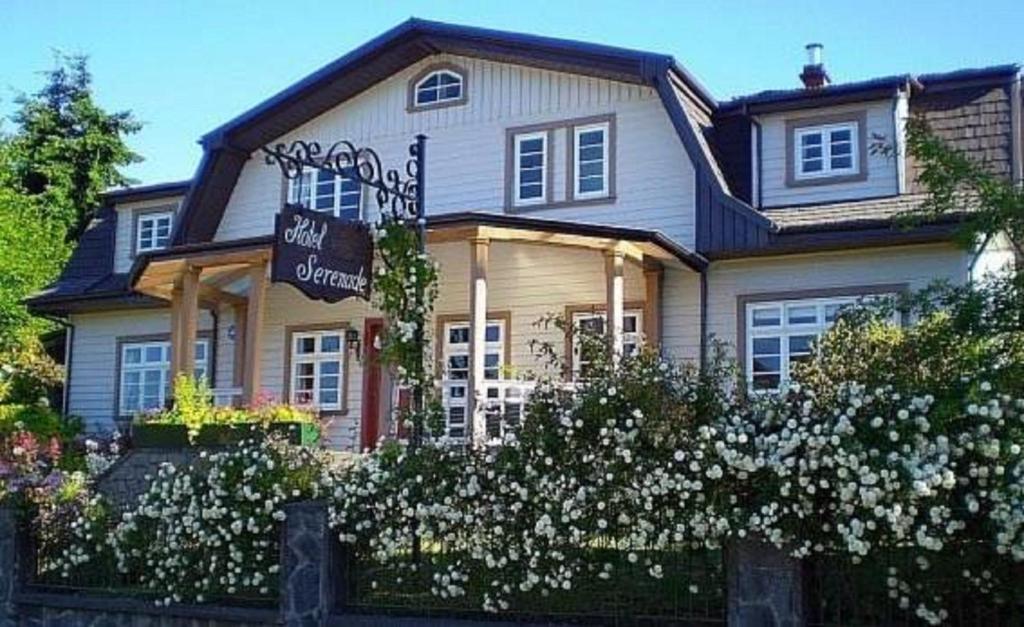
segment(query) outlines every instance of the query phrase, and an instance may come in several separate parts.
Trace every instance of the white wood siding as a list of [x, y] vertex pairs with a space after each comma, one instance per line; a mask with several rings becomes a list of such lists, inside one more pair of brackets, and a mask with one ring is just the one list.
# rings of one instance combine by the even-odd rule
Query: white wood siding
[[[582, 206], [531, 210], [528, 215], [563, 220], [575, 220], [660, 230], [683, 245], [692, 246], [694, 238], [694, 171], [655, 91], [646, 87], [457, 56], [437, 55], [414, 65], [282, 137], [280, 141], [307, 139], [329, 144], [341, 138], [377, 148], [387, 166], [404, 166], [407, 146], [417, 132], [428, 134], [427, 206], [430, 213], [469, 211], [504, 212], [506, 128], [612, 113], [616, 114], [616, 202]], [[276, 167], [267, 165], [258, 154], [245, 164], [229, 201], [215, 239], [226, 240], [269, 233], [281, 202], [283, 181]], [[468, 75], [468, 104], [414, 113], [406, 112], [408, 79], [427, 65], [441, 60], [465, 67]], [[554, 200], [565, 199], [566, 132], [556, 132], [554, 163]]]
[[[74, 335], [71, 350], [71, 365], [69, 387], [69, 413], [82, 418], [88, 432], [108, 431], [114, 428], [116, 389], [118, 385], [117, 360], [117, 342], [120, 337], [169, 333], [170, 325], [169, 309], [159, 310], [142, 310], [81, 314], [72, 315], [69, 320], [74, 326]], [[205, 313], [199, 317], [199, 331], [206, 331], [212, 329], [212, 319]]]
[[124, 273], [129, 271], [134, 261], [133, 252], [133, 242], [136, 235], [133, 231], [134, 227], [134, 212], [166, 208], [172, 209], [176, 212], [179, 207], [183, 197], [179, 196], [116, 205], [117, 219], [115, 238], [114, 273]]
[[715, 263], [709, 271], [708, 300], [708, 332], [734, 347], [737, 340], [737, 297], [755, 294], [842, 287], [905, 283], [913, 290], [924, 288], [934, 281], [944, 279], [960, 285], [967, 279], [968, 254], [962, 249], [943, 244], [843, 252], [731, 261]]
[[[897, 166], [894, 158], [870, 153], [871, 142], [880, 141], [886, 144], [893, 144], [895, 124], [892, 99], [874, 102], [767, 115], [759, 117], [762, 128], [761, 170], [760, 174], [762, 206], [767, 207], [808, 203], [816, 203], [893, 195], [898, 192]], [[868, 176], [866, 180], [852, 182], [791, 187], [786, 186], [786, 121], [805, 117], [812, 117], [866, 111], [867, 123], [867, 160]]]

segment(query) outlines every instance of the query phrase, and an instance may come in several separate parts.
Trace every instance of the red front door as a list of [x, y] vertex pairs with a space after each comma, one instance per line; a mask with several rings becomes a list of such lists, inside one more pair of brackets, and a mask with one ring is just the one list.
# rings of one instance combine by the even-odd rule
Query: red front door
[[383, 321], [378, 318], [365, 320], [363, 336], [364, 352], [363, 395], [362, 401], [360, 450], [374, 450], [380, 435], [380, 427], [382, 420], [381, 410], [382, 406], [381, 390], [382, 380], [381, 366], [379, 358], [378, 339], [383, 330]]

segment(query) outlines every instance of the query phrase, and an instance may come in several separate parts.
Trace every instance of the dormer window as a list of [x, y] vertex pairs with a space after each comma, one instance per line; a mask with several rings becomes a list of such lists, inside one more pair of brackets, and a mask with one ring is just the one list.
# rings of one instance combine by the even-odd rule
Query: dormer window
[[832, 115], [791, 119], [786, 122], [787, 139], [786, 174], [786, 184], [790, 187], [825, 185], [866, 180], [867, 176], [866, 131], [866, 112], [859, 111]]
[[797, 178], [805, 178], [853, 174], [857, 174], [857, 147], [856, 140], [858, 128], [857, 122], [851, 122], [824, 126], [801, 128], [796, 130], [796, 148]]
[[316, 211], [331, 213], [337, 217], [352, 220], [361, 220], [362, 194], [362, 185], [352, 176], [337, 176], [323, 170], [308, 169], [298, 178], [289, 180], [288, 199], [289, 204], [298, 204]]
[[410, 81], [408, 107], [410, 111], [438, 108], [463, 104], [466, 102], [466, 73], [460, 68], [451, 64], [438, 64], [427, 68]]
[[135, 249], [136, 253], [150, 252], [166, 248], [169, 244], [174, 214], [172, 210], [161, 210], [136, 214], [135, 241]]

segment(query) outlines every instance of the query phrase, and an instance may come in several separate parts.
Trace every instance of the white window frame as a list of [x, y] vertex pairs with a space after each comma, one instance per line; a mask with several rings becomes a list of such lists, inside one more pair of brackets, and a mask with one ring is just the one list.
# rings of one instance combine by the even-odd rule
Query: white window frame
[[[601, 319], [607, 331], [607, 314], [605, 310], [596, 311], [577, 311], [572, 314], [572, 347], [572, 376], [574, 380], [580, 379], [584, 363], [581, 357], [580, 334], [578, 330], [583, 322], [596, 319]], [[628, 352], [626, 347], [633, 346], [635, 350], [642, 346], [644, 341], [643, 334], [643, 309], [625, 309], [623, 317], [624, 326], [623, 337], [624, 352]], [[635, 318], [635, 326], [634, 331], [625, 331], [626, 319], [631, 317]]]
[[[875, 294], [750, 302], [745, 305], [745, 352], [744, 367], [748, 388], [755, 392], [767, 392], [776, 391], [791, 381], [792, 352], [790, 345], [790, 338], [811, 335], [816, 339], [831, 327], [835, 320], [836, 313], [844, 307], [851, 306], [892, 295], [893, 294]], [[779, 338], [779, 387], [755, 387], [754, 358], [754, 339]], [[815, 307], [815, 321], [811, 323], [792, 323], [788, 314], [790, 309]], [[755, 315], [757, 311], [777, 309], [779, 313], [779, 323], [775, 325], [755, 326]], [[831, 307], [835, 307], [837, 311], [830, 316], [826, 310]], [[771, 376], [776, 371], [770, 371], [761, 374]], [[894, 322], [899, 322], [899, 314], [895, 314]]]
[[[341, 411], [345, 405], [345, 383], [347, 375], [345, 327], [328, 329], [308, 330], [298, 330], [291, 333], [289, 385], [289, 403], [311, 408], [320, 411]], [[330, 403], [320, 403], [321, 383], [322, 376], [332, 376], [332, 373], [323, 374], [322, 369], [324, 364], [337, 362], [338, 367], [335, 375], [338, 381], [336, 389], [338, 402]], [[312, 402], [303, 402], [298, 399], [298, 372], [300, 365], [313, 364], [313, 387], [311, 391]], [[338, 351], [323, 351], [322, 342], [325, 336], [338, 336]], [[301, 339], [314, 339], [314, 351], [310, 353], [299, 353], [298, 348]]]
[[[606, 122], [574, 127], [573, 144], [574, 148], [573, 161], [573, 199], [585, 200], [595, 198], [603, 198], [609, 196], [610, 190], [609, 176], [610, 168], [609, 164], [610, 150], [610, 123]], [[582, 148], [580, 137], [583, 133], [591, 132], [597, 130], [602, 131], [602, 184], [602, 189], [586, 192], [580, 191], [580, 172], [581, 162], [580, 155]]]
[[[137, 254], [165, 249], [169, 244], [174, 222], [174, 212], [169, 210], [142, 213], [137, 216], [135, 239], [136, 245], [135, 250]], [[147, 241], [142, 237], [145, 223], [151, 223], [151, 239]], [[166, 235], [162, 244], [158, 232], [160, 228], [160, 222], [166, 220]]]
[[[463, 99], [465, 95], [465, 78], [459, 73], [449, 69], [439, 69], [429, 73], [414, 84], [413, 90], [413, 108], [429, 108], [437, 105], [459, 101]], [[442, 97], [441, 90], [446, 88], [450, 88], [454, 84], [458, 84], [458, 94], [455, 96], [448, 96]], [[437, 92], [437, 98], [427, 102], [421, 102], [421, 92], [432, 91]], [[442, 86], [440, 83], [440, 77], [445, 75], [455, 77], [458, 82]], [[435, 76], [438, 77], [438, 85], [433, 87], [425, 87], [425, 83]]]
[[[799, 127], [794, 130], [793, 150], [794, 168], [794, 177], [799, 180], [825, 178], [839, 176], [856, 175], [860, 173], [859, 121], [847, 121], [831, 124]], [[843, 130], [850, 131], [850, 166], [846, 168], [832, 168], [832, 148], [831, 133]], [[808, 172], [804, 171], [803, 145], [803, 138], [812, 135], [821, 135], [821, 157], [822, 167], [820, 171]]]
[[[171, 349], [170, 342], [165, 340], [149, 340], [151, 341], [125, 342], [121, 344], [120, 369], [118, 376], [119, 394], [118, 409], [120, 416], [131, 415], [145, 411], [163, 408], [170, 394], [171, 383], [170, 372]], [[194, 370], [194, 376], [199, 379], [205, 378], [209, 372], [210, 342], [206, 339], [197, 339], [196, 344]], [[142, 389], [146, 372], [160, 372], [160, 386], [156, 405], [145, 405]], [[129, 395], [127, 393], [129, 373], [140, 372], [138, 385], [140, 386], [139, 402], [133, 407], [127, 403]], [[147, 361], [145, 357], [148, 349], [160, 349], [161, 359]], [[140, 362], [130, 362], [128, 358], [129, 350], [140, 350]]]
[[[344, 183], [355, 181], [354, 177], [342, 176], [335, 176], [333, 183], [333, 197], [331, 207], [315, 208], [318, 184], [317, 179], [321, 171], [316, 168], [304, 168], [301, 177], [308, 180], [308, 183], [298, 184], [299, 179], [288, 179], [287, 199], [289, 204], [299, 204], [314, 211], [330, 213], [336, 217], [340, 217], [343, 209], [342, 202], [342, 196], [350, 196], [356, 193], [350, 190], [343, 191]], [[355, 220], [364, 220], [364, 200], [363, 185], [355, 180], [358, 195]], [[344, 207], [345, 212], [352, 211], [352, 207]], [[300, 188], [303, 197], [299, 199], [298, 192]]]
[[[548, 202], [548, 165], [549, 135], [548, 131], [538, 131], [513, 135], [514, 146], [513, 153], [514, 160], [513, 189], [513, 201], [515, 206], [525, 206], [545, 204]], [[540, 170], [541, 176], [540, 183], [541, 193], [539, 197], [522, 198], [521, 193], [521, 176], [522, 172], [521, 161], [521, 147], [524, 142], [537, 139], [541, 140], [541, 159]]]
[[[463, 441], [469, 432], [468, 398], [470, 393], [469, 386], [470, 365], [469, 358], [470, 344], [472, 340], [472, 332], [468, 321], [449, 321], [442, 326], [442, 369], [444, 385], [442, 398], [445, 416], [445, 436], [454, 441]], [[485, 357], [496, 354], [496, 367], [485, 368], [485, 380], [491, 381], [504, 380], [505, 353], [507, 328], [505, 319], [497, 318], [487, 320], [487, 327], [497, 326], [499, 330], [497, 340], [485, 341]], [[465, 378], [452, 379], [450, 375], [450, 358], [466, 356], [467, 370]], [[450, 341], [451, 330], [462, 329], [466, 330], [467, 341], [454, 344]], [[454, 424], [451, 417], [451, 409], [462, 410], [462, 421]], [[463, 436], [452, 435], [452, 431], [457, 428], [463, 428]], [[488, 377], [488, 370], [494, 370], [494, 376]], [[452, 382], [463, 381], [463, 385]]]

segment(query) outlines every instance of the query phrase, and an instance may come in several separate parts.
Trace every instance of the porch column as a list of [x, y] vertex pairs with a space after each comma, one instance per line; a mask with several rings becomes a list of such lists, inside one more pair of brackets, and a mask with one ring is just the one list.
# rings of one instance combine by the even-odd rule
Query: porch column
[[644, 264], [645, 294], [645, 301], [643, 321], [643, 328], [645, 339], [647, 344], [656, 348], [660, 346], [662, 331], [661, 327], [662, 323], [662, 289], [663, 267], [659, 262], [645, 259]]
[[605, 251], [606, 296], [607, 330], [612, 358], [616, 362], [621, 355], [623, 350], [624, 291], [624, 270], [625, 256], [622, 251], [614, 249]]
[[233, 342], [234, 343], [232, 377], [232, 385], [237, 388], [243, 387], [244, 383], [245, 344], [247, 311], [248, 307], [244, 304], [237, 304], [232, 306], [233, 316], [234, 335]]
[[170, 316], [171, 358], [170, 371], [171, 381], [175, 380], [181, 371], [181, 353], [178, 348], [182, 342], [182, 328], [181, 324], [183, 304], [183, 291], [180, 282], [176, 282], [171, 291], [171, 309]]
[[266, 262], [251, 265], [248, 274], [250, 285], [244, 332], [243, 403], [251, 403], [259, 392], [260, 386], [260, 367], [262, 347], [262, 326], [265, 304], [266, 272]]
[[485, 369], [487, 306], [487, 274], [489, 258], [489, 239], [476, 237], [470, 240], [470, 306], [469, 387], [467, 415], [469, 426], [470, 439], [473, 445], [482, 445], [486, 440], [486, 422], [484, 413], [485, 393]]
[[195, 348], [197, 333], [197, 323], [199, 308], [199, 282], [200, 270], [189, 267], [184, 273], [182, 279], [182, 302], [179, 314], [179, 325], [180, 329], [179, 344], [172, 347], [172, 351], [180, 356], [178, 364], [180, 373], [189, 376], [193, 376], [195, 361]]

